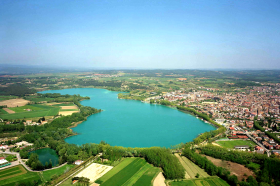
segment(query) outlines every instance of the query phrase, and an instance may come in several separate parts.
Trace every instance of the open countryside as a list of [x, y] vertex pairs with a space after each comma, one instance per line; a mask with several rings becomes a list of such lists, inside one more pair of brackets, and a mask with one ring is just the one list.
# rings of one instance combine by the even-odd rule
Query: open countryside
[[0, 181], [0, 186], [280, 186], [280, 10], [280, 0], [239, 0], [235, 1], [207, 0], [192, 1], [152, 0], [132, 0], [80, 1], [74, 0], [46, 1], [30, 0], [26, 1], [0, 0]]
[[16, 183], [24, 181], [25, 182], [32, 181], [36, 181], [36, 183], [40, 183], [42, 182], [41, 180], [40, 173], [36, 172], [30, 172], [25, 169], [22, 165], [19, 165], [14, 167], [1, 170], [0, 171], [0, 185], [3, 186], [14, 186]]
[[159, 168], [154, 167], [146, 162], [145, 160], [138, 158], [127, 158], [124, 160], [110, 171], [102, 177], [95, 182], [101, 184], [101, 186], [106, 186], [117, 185], [122, 186], [120, 185], [127, 186], [143, 186], [143, 185], [147, 186], [151, 186], [153, 185], [152, 180], [157, 176], [160, 171]]

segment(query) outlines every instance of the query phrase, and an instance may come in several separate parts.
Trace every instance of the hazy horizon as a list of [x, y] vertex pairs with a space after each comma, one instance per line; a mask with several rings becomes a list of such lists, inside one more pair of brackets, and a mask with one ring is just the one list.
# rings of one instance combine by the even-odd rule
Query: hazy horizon
[[203, 0], [197, 1], [169, 1], [165, 0], [143, 1], [110, 0], [106, 1], [75, 1], [71, 0], [51, 1], [18, 1], [6, 0], [0, 2], [0, 65], [18, 65], [45, 66], [51, 68], [80, 68], [113, 69], [190, 69], [213, 70], [217, 69], [226, 70], [271, 70], [280, 69], [280, 54], [278, 50], [280, 46], [280, 15], [279, 11], [280, 2], [276, 0], [268, 1], [259, 0], [237, 1], [220, 1], [216, 0], [210, 1]]

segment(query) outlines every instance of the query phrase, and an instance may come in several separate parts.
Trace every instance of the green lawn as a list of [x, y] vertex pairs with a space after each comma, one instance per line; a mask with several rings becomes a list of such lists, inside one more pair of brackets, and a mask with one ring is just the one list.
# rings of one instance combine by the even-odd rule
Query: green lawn
[[138, 158], [127, 158], [124, 160], [106, 174], [95, 182], [97, 183], [101, 183], [101, 186], [109, 186], [113, 185], [118, 186], [116, 185], [130, 186], [134, 185], [135, 186], [139, 186], [143, 185], [148, 186], [152, 186], [152, 180], [157, 176], [160, 171], [160, 169], [152, 166], [153, 165], [148, 164], [144, 159]]
[[249, 140], [232, 140], [228, 141], [217, 141], [215, 142], [223, 147], [227, 148], [231, 148], [231, 149], [235, 147], [233, 146], [247, 145], [253, 147], [256, 145], [253, 141]]
[[175, 182], [177, 181], [170, 182], [170, 185], [173, 186], [230, 186], [225, 181], [218, 177], [210, 177], [206, 178], [202, 178], [204, 179], [199, 178], [199, 179], [186, 180]]
[[37, 180], [41, 183], [42, 182], [39, 173], [35, 172], [30, 172], [25, 169], [22, 165], [20, 165], [6, 169], [0, 171], [0, 185], [3, 186], [13, 186], [17, 183], [22, 182], [27, 182]]
[[64, 173], [65, 171], [69, 170], [76, 165], [71, 165], [67, 164], [59, 168], [51, 170], [45, 171], [43, 171], [43, 177], [45, 181], [47, 181], [51, 180], [52, 175], [56, 175], [55, 174], [59, 176], [60, 175]]

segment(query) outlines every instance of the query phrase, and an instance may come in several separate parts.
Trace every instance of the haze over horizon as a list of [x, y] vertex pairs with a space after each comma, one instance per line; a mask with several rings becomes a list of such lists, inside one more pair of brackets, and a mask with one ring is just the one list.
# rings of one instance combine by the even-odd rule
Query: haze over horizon
[[279, 51], [280, 43], [280, 1], [275, 0], [269, 1], [260, 0], [236, 1], [203, 0], [197, 1], [167, 1], [163, 0], [143, 1], [114, 0], [102, 1], [75, 1], [71, 0], [51, 1], [37, 1], [33, 0], [25, 1], [19, 1], [5, 0], [0, 2], [0, 64], [47, 66], [51, 67], [118, 68], [145, 69], [280, 69], [280, 55]]

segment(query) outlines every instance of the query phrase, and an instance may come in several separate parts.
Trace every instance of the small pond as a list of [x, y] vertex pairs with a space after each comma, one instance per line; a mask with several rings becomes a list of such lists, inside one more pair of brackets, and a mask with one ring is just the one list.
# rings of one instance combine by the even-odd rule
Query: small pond
[[32, 151], [29, 153], [34, 153], [38, 154], [39, 158], [39, 160], [44, 166], [46, 162], [50, 163], [50, 159], [52, 161], [52, 165], [55, 166], [59, 164], [58, 160], [59, 162], [58, 156], [55, 150], [48, 148], [42, 148], [44, 149], [34, 150], [36, 151]]

